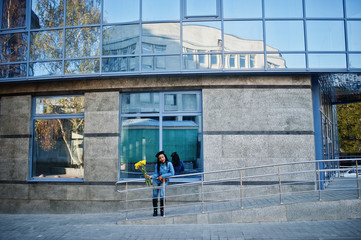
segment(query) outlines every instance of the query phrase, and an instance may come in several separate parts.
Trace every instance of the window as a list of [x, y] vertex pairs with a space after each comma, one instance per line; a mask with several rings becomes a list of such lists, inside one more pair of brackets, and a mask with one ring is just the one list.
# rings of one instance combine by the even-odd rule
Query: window
[[203, 170], [203, 163], [201, 154], [202, 140], [201, 99], [201, 92], [186, 91], [182, 92], [173, 92], [131, 93], [125, 93], [121, 94], [121, 130], [120, 151], [121, 155], [120, 160], [120, 174], [121, 178], [137, 178], [142, 177], [141, 173], [135, 170], [134, 164], [141, 160], [147, 160], [147, 172], [150, 173], [154, 172], [156, 161], [155, 154], [161, 150], [165, 151], [169, 161], [171, 161], [171, 154], [176, 151], [185, 165], [185, 171], [181, 173], [188, 173], [199, 172]]
[[239, 62], [240, 60], [240, 66], [241, 68], [245, 68], [246, 66], [246, 56], [244, 55], [240, 55]]
[[63, 97], [38, 97], [34, 98], [33, 129], [32, 154], [31, 178], [36, 180], [45, 179], [65, 179], [82, 180], [84, 173], [83, 143], [84, 115], [84, 97], [80, 96], [65, 96]]
[[219, 6], [218, 8], [219, 3], [218, 0], [185, 0], [185, 16], [186, 18], [205, 17], [219, 17]]
[[26, 14], [26, 0], [5, 0], [3, 1], [2, 2], [2, 24], [1, 28], [7, 29], [10, 28], [14, 28], [23, 27], [25, 26]]
[[235, 56], [234, 55], [230, 55], [229, 62], [229, 67], [232, 67], [230, 68], [235, 67]]

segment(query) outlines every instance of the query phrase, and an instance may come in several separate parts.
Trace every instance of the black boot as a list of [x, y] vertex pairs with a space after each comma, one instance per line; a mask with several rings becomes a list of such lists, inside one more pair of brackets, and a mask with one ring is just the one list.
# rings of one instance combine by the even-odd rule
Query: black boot
[[154, 211], [153, 216], [158, 216], [158, 207], [157, 209], [158, 205], [158, 199], [154, 198], [153, 201], [153, 209]]
[[164, 200], [162, 199], [160, 199], [160, 212], [161, 216], [164, 216]]

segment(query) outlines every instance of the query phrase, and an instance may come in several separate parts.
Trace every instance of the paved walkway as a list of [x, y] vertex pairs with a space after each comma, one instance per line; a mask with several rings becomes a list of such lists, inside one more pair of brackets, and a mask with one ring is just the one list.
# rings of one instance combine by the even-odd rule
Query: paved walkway
[[351, 240], [361, 239], [361, 219], [351, 220], [318, 221], [306, 222], [264, 223], [254, 223], [203, 225], [172, 225], [162, 226], [158, 225], [154, 226], [144, 225], [124, 226], [115, 224], [119, 219], [118, 214], [38, 214], [7, 215], [0, 215], [0, 240], [15, 239], [60, 239], [68, 240], [75, 239], [79, 240], [84, 239], [139, 239], [143, 240], [152, 239], [259, 239], [279, 239], [290, 240], [299, 239], [306, 240], [310, 239], [337, 240], [342, 239]]

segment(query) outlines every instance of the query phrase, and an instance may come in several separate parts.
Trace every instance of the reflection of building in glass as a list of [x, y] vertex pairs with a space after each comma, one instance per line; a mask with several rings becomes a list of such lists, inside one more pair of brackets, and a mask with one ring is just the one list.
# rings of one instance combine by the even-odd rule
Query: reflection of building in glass
[[[133, 25], [129, 25], [120, 27], [111, 27], [107, 28], [103, 45], [103, 55], [122, 55], [125, 57], [109, 58], [103, 61], [103, 70], [107, 72], [124, 71], [138, 71], [136, 54], [140, 52], [143, 54], [142, 65], [142, 70], [169, 70], [177, 68], [178, 61], [167, 61], [167, 55], [175, 54], [180, 51], [179, 30], [178, 25], [168, 24], [159, 25], [153, 24], [145, 24], [142, 28], [142, 42], [140, 50], [139, 37], [134, 32], [135, 30]], [[183, 27], [183, 59], [182, 63], [183, 69], [191, 70], [198, 69], [222, 69], [223, 65], [225, 69], [243, 69], [264, 68], [264, 42], [259, 40], [242, 39], [228, 34], [224, 34], [224, 39], [230, 47], [223, 50], [227, 52], [237, 52], [241, 51], [245, 53], [225, 54], [223, 63], [221, 53], [223, 45], [221, 35], [221, 30], [217, 28], [199, 25], [187, 25]], [[267, 60], [267, 64], [269, 68], [286, 68], [285, 61], [280, 54], [273, 53]], [[278, 52], [278, 49], [267, 46], [268, 51]]]

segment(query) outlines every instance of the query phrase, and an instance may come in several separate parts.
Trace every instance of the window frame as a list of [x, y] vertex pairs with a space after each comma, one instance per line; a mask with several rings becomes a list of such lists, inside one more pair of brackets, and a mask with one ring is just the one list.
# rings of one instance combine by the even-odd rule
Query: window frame
[[[34, 96], [32, 100], [32, 104], [31, 127], [30, 125], [31, 133], [31, 138], [29, 160], [28, 182], [84, 182], [84, 176], [81, 178], [57, 178], [37, 177], [33, 176], [33, 172], [34, 158], [33, 154], [34, 148], [34, 140], [35, 132], [34, 130], [35, 120], [59, 119], [61, 119], [84, 118], [84, 108], [82, 113], [70, 114], [36, 114], [36, 99], [39, 98], [50, 97], [48, 98], [55, 97], [84, 97], [84, 95], [78, 94], [74, 95], [50, 95]], [[84, 142], [84, 135], [83, 140]]]
[[[133, 178], [123, 177], [121, 167], [122, 145], [121, 146], [122, 122], [123, 118], [150, 117], [159, 119], [159, 151], [163, 150], [163, 118], [170, 117], [184, 116], [185, 117], [200, 117], [200, 128], [201, 133], [199, 134], [200, 138], [200, 149], [199, 158], [202, 163], [202, 167], [200, 169], [200, 173], [204, 171], [203, 145], [203, 118], [202, 95], [202, 90], [185, 90], [183, 91], [157, 91], [135, 92], [121, 92], [119, 98], [120, 103], [119, 106], [119, 130], [119, 142], [118, 150], [119, 148], [118, 171], [118, 181], [129, 180], [134, 180], [139, 178]], [[122, 94], [138, 94], [141, 93], [159, 93], [159, 111], [155, 113], [122, 113]], [[198, 110], [194, 111], [170, 111], [165, 109], [165, 95], [170, 94], [176, 94], [174, 95], [181, 94], [199, 94], [199, 106], [197, 106]], [[172, 181], [181, 182], [186, 182], [197, 181], [200, 179], [196, 176], [195, 178], [186, 178], [178, 177]], [[170, 153], [166, 153], [170, 161]]]
[[187, 0], [183, 0], [183, 4], [182, 8], [183, 18], [185, 20], [195, 20], [204, 19], [208, 19], [213, 20], [222, 18], [221, 17], [221, 9], [220, 4], [221, 6], [221, 0], [215, 0], [216, 8], [216, 14], [214, 15], [188, 15], [187, 12]]

